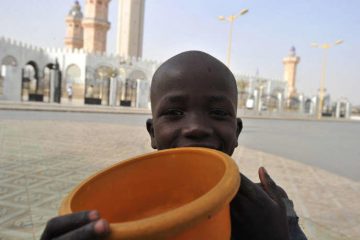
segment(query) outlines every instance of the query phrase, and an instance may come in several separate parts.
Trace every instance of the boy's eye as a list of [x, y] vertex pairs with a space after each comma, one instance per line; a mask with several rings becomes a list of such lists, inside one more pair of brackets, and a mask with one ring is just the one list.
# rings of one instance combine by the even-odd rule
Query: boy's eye
[[227, 111], [219, 109], [215, 109], [210, 111], [210, 115], [214, 116], [215, 117], [222, 118], [226, 117], [230, 115]]
[[165, 111], [164, 114], [164, 115], [169, 116], [183, 116], [184, 114], [185, 113], [181, 110], [177, 109], [169, 109]]

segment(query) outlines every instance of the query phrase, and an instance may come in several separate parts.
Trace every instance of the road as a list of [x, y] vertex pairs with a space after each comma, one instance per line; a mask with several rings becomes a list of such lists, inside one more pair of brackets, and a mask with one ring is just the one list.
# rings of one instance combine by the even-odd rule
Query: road
[[[360, 148], [358, 143], [360, 138], [360, 122], [316, 121], [263, 119], [245, 118], [243, 120], [244, 129], [239, 138], [239, 144], [254, 149], [273, 154], [321, 168], [345, 177], [358, 181], [360, 181]], [[107, 123], [120, 124], [134, 126], [139, 126], [143, 125], [145, 130], [145, 122], [149, 115], [129, 114], [84, 113], [68, 112], [51, 112], [29, 111], [6, 111], [2, 110], [0, 113], [0, 119], [34, 120], [76, 121]]]
[[360, 122], [315, 121], [287, 120], [244, 119], [244, 131], [239, 140], [241, 145], [298, 161], [307, 164], [318, 167], [345, 177], [358, 181], [360, 181], [360, 149], [359, 145], [360, 135]]

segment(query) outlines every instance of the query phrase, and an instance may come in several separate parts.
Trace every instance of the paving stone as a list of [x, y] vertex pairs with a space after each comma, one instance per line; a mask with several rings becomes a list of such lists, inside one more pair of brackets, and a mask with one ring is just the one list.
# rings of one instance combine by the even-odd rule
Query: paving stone
[[[55, 216], [62, 200], [78, 183], [97, 171], [125, 159], [148, 152], [153, 151], [145, 127], [130, 126], [107, 123], [57, 121], [44, 121], [1, 120], [0, 126], [0, 240], [25, 239], [38, 239], [42, 232], [47, 220]], [[357, 201], [360, 197], [360, 183], [336, 175], [320, 169], [287, 159], [240, 146], [234, 153], [233, 158], [239, 166], [240, 170], [254, 182], [258, 182], [258, 167], [264, 166], [276, 182], [285, 189], [294, 202], [296, 210], [301, 218], [301, 224], [309, 239], [360, 239], [360, 206]]]

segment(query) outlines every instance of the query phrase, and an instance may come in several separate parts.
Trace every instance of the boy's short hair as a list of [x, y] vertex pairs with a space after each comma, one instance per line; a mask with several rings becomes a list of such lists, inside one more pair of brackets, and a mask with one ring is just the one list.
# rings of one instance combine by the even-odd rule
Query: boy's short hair
[[[223, 79], [229, 81], [232, 90], [233, 90], [232, 94], [235, 96], [234, 100], [237, 107], [237, 98], [238, 94], [236, 81], [234, 75], [226, 65], [211, 55], [201, 51], [196, 51], [192, 50], [192, 51], [183, 52], [172, 57], [160, 65], [153, 75], [150, 92], [151, 103], [156, 93], [156, 89], [158, 89], [161, 81], [164, 77], [168, 71], [170, 71], [178, 66], [186, 64], [190, 64], [191, 67], [208, 68], [202, 71], [223, 71], [224, 75]], [[214, 69], [207, 67], [206, 64], [201, 63], [210, 63]]]

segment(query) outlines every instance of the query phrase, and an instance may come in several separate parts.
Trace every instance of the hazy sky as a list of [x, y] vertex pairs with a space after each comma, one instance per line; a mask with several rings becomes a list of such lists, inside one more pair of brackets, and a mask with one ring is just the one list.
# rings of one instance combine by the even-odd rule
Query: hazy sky
[[[288, 54], [290, 47], [294, 45], [301, 61], [298, 66], [297, 89], [309, 96], [314, 95], [319, 87], [320, 83], [323, 50], [309, 47], [312, 42], [323, 43], [333, 43], [339, 39], [343, 39], [344, 43], [329, 49], [326, 81], [325, 85], [333, 100], [343, 96], [348, 98], [355, 105], [360, 105], [360, 0], [306, 0], [300, 1], [276, 0], [146, 0], [145, 9], [144, 58], [162, 61], [182, 51], [194, 49], [206, 51], [225, 62], [228, 39], [229, 24], [218, 20], [218, 15], [228, 15], [236, 13], [245, 8], [249, 9], [249, 13], [236, 20], [234, 26], [231, 70], [236, 74], [247, 74], [254, 75], [258, 68], [260, 76], [276, 79], [283, 79], [283, 73], [282, 58]], [[65, 18], [74, 1], [70, 0], [0, 0], [0, 36], [9, 37], [43, 47], [63, 47], [63, 41], [65, 34]], [[109, 20], [112, 24], [108, 36], [108, 52], [114, 52], [116, 48], [117, 16], [118, 0], [111, 0], [110, 5]], [[80, 1], [83, 8], [85, 0]]]

